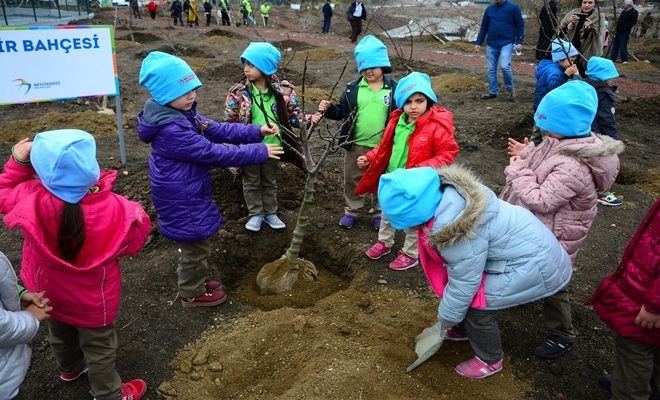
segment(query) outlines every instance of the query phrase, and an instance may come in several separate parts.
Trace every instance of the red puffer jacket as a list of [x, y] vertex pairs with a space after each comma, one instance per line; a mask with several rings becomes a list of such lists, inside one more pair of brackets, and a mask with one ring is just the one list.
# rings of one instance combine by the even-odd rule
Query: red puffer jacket
[[603, 281], [588, 303], [593, 305], [600, 318], [612, 329], [622, 336], [656, 347], [660, 347], [660, 329], [647, 329], [635, 324], [634, 321], [643, 305], [648, 312], [655, 314], [660, 314], [660, 200], [656, 200], [626, 248], [621, 262], [617, 270]]
[[[451, 164], [460, 150], [453, 136], [455, 129], [453, 122], [453, 113], [438, 106], [434, 105], [423, 115], [416, 120], [415, 128], [408, 141], [408, 156], [406, 164], [407, 169], [418, 167], [437, 167]], [[366, 158], [371, 162], [355, 190], [356, 195], [365, 194], [369, 192], [376, 194], [380, 177], [386, 171], [392, 152], [394, 141], [395, 129], [403, 110], [397, 109], [390, 114], [382, 139], [377, 146], [366, 154]]]

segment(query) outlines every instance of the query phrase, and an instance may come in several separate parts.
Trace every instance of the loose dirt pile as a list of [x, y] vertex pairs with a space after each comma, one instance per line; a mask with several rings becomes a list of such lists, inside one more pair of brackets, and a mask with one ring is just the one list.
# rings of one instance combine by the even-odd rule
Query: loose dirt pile
[[180, 58], [184, 59], [193, 70], [199, 72], [205, 72], [211, 69], [211, 64], [208, 58], [196, 57], [191, 57], [183, 56]]
[[617, 69], [621, 72], [641, 72], [654, 73], [658, 73], [658, 68], [649, 62], [643, 61], [638, 62], [630, 62], [627, 64], [623, 64], [617, 65]]
[[431, 77], [431, 81], [434, 92], [438, 93], [445, 92], [465, 92], [486, 87], [486, 83], [472, 76], [456, 73], [451, 73]]
[[209, 45], [226, 45], [230, 43], [235, 40], [227, 36], [213, 35], [201, 41], [201, 43]]
[[313, 48], [315, 49], [308, 50], [304, 52], [298, 51], [293, 57], [293, 61], [304, 61], [307, 53], [307, 61], [328, 61], [347, 57], [346, 53], [336, 50], [332, 48]]
[[63, 112], [51, 112], [36, 118], [30, 119], [21, 119], [10, 121], [0, 125], [0, 141], [8, 143], [13, 143], [23, 138], [39, 132], [58, 129], [80, 129], [93, 133], [95, 137], [99, 137], [113, 135], [117, 135], [117, 120], [115, 115], [102, 114], [92, 111], [86, 111], [84, 112], [69, 113]]
[[453, 371], [454, 365], [472, 356], [472, 351], [467, 343], [445, 343], [436, 355], [409, 375], [404, 369], [417, 358], [413, 350], [415, 335], [435, 320], [436, 300], [425, 299], [413, 291], [393, 290], [383, 287], [365, 291], [352, 286], [320, 301], [314, 306], [306, 309], [283, 308], [266, 312], [260, 311], [234, 320], [217, 318], [214, 325], [195, 343], [187, 346], [176, 358], [174, 379], [161, 385], [158, 391], [168, 399], [234, 399], [238, 398], [283, 399], [315, 398], [338, 399], [426, 398], [447, 399], [460, 397], [465, 399], [482, 398], [508, 400], [521, 399], [529, 387], [514, 377], [510, 368], [491, 378], [487, 385], [463, 378]]

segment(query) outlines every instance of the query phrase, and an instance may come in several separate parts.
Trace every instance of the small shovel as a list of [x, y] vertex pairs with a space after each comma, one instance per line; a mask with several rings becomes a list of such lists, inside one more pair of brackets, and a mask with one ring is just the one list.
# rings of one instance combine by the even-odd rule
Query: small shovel
[[413, 370], [433, 356], [440, 348], [446, 336], [447, 329], [442, 326], [441, 322], [438, 322], [422, 331], [415, 339], [415, 351], [418, 357], [406, 370], [407, 374]]

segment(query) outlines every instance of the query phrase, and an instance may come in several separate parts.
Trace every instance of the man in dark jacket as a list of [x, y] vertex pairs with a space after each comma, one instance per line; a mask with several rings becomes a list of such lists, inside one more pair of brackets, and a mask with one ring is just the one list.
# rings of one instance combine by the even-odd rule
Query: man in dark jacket
[[540, 23], [539, 32], [539, 36], [536, 47], [536, 58], [538, 61], [545, 59], [551, 60], [552, 58], [550, 51], [551, 42], [556, 33], [558, 23], [557, 16], [557, 0], [549, 0], [544, 3], [538, 18]]
[[322, 9], [323, 13], [324, 20], [323, 24], [322, 33], [328, 33], [329, 31], [332, 15], [333, 17], [333, 9], [331, 4], [331, 0], [327, 0]]
[[351, 43], [357, 43], [357, 38], [362, 31], [362, 20], [366, 20], [367, 16], [367, 12], [362, 0], [354, 0], [350, 5], [347, 10], [347, 18], [351, 26], [351, 36], [350, 34]]
[[174, 0], [171, 5], [171, 16], [173, 19], [175, 27], [176, 26], [178, 20], [180, 23], [182, 27], [183, 25], [182, 14], [183, 10], [183, 6], [180, 0]]
[[624, 0], [623, 10], [620, 15], [617, 21], [611, 52], [611, 60], [616, 62], [620, 49], [621, 55], [621, 61], [626, 65], [628, 58], [628, 51], [627, 46], [631, 31], [633, 27], [637, 22], [638, 16], [638, 11], [633, 6], [633, 0]]
[[486, 56], [488, 68], [488, 92], [481, 95], [481, 99], [491, 99], [497, 97], [499, 90], [497, 71], [498, 63], [501, 68], [505, 87], [508, 91], [510, 100], [515, 101], [514, 82], [511, 67], [511, 55], [514, 48], [518, 51], [522, 50], [522, 44], [524, 37], [524, 23], [519, 5], [507, 0], [495, 0], [495, 2], [486, 8], [476, 42], [475, 51], [480, 52], [482, 43], [487, 36]]

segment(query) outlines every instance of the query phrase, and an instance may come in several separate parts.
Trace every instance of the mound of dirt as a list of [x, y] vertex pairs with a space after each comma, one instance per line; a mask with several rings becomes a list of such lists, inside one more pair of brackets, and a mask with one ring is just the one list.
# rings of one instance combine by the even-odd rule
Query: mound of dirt
[[293, 40], [287, 40], [289, 39], [278, 42], [271, 43], [276, 47], [283, 50], [292, 49], [290, 50], [300, 51], [309, 50], [314, 48], [314, 46], [306, 43]]
[[200, 72], [207, 71], [211, 69], [211, 65], [209, 59], [200, 57], [181, 56], [181, 58], [186, 61], [193, 71]]
[[119, 39], [115, 41], [115, 45], [116, 49], [120, 50], [141, 46], [142, 44], [136, 41], [132, 41], [129, 39]]
[[50, 112], [37, 118], [29, 119], [21, 119], [10, 121], [0, 126], [0, 141], [6, 143], [13, 143], [27, 136], [32, 137], [39, 132], [58, 129], [80, 129], [91, 133], [97, 137], [112, 135], [117, 135], [116, 116], [98, 113], [94, 111], [86, 111], [82, 112], [71, 113], [57, 112]]
[[215, 36], [210, 36], [202, 40], [201, 43], [211, 45], [226, 45], [231, 43], [235, 40], [230, 37], [226, 36], [217, 35]]
[[[309, 104], [318, 104], [322, 100], [327, 100], [329, 95], [329, 91], [316, 87], [305, 87], [305, 101]], [[337, 94], [335, 93], [329, 101], [335, 102], [339, 99]]]
[[437, 41], [433, 41], [429, 46], [433, 48], [439, 49], [452, 50], [457, 50], [470, 53], [474, 51], [474, 44], [472, 43], [460, 41], [449, 41], [443, 44], [443, 43]]
[[208, 37], [218, 37], [216, 36], [231, 38], [240, 38], [242, 37], [231, 32], [218, 29], [214, 29], [209, 31], [204, 34]]
[[345, 57], [346, 53], [327, 47], [329, 48], [314, 48], [310, 50], [304, 51], [298, 51], [293, 57], [293, 61], [304, 61], [306, 56], [305, 53], [309, 53], [307, 57], [308, 61], [328, 61], [337, 59]]
[[649, 62], [643, 61], [638, 62], [630, 62], [627, 64], [623, 64], [617, 65], [617, 69], [621, 72], [639, 72], [652, 73], [656, 73], [660, 72], [654, 65]]
[[452, 73], [448, 74], [443, 74], [431, 77], [431, 81], [433, 89], [436, 93], [449, 92], [465, 92], [486, 87], [486, 83], [472, 76], [456, 73]]
[[307, 309], [283, 308], [266, 312], [261, 311], [231, 320], [216, 317], [214, 326], [207, 330], [197, 342], [189, 345], [178, 355], [174, 363], [176, 371], [173, 380], [162, 383], [158, 390], [167, 399], [217, 399], [221, 398], [272, 399], [329, 398], [335, 399], [384, 398], [427, 398], [446, 399], [455, 398], [522, 399], [531, 386], [515, 378], [510, 368], [489, 379], [489, 385], [480, 385], [453, 372], [454, 365], [472, 356], [472, 351], [467, 343], [445, 343], [438, 353], [410, 374], [405, 374], [405, 368], [417, 358], [414, 352], [414, 337], [434, 320], [437, 300], [424, 299], [416, 292], [395, 290], [383, 286], [372, 290], [361, 290], [351, 287], [333, 294]]
[[132, 36], [129, 34], [117, 39], [118, 40], [123, 40], [134, 41], [142, 43], [149, 43], [163, 40], [160, 37], [150, 33], [142, 32], [133, 32]]

